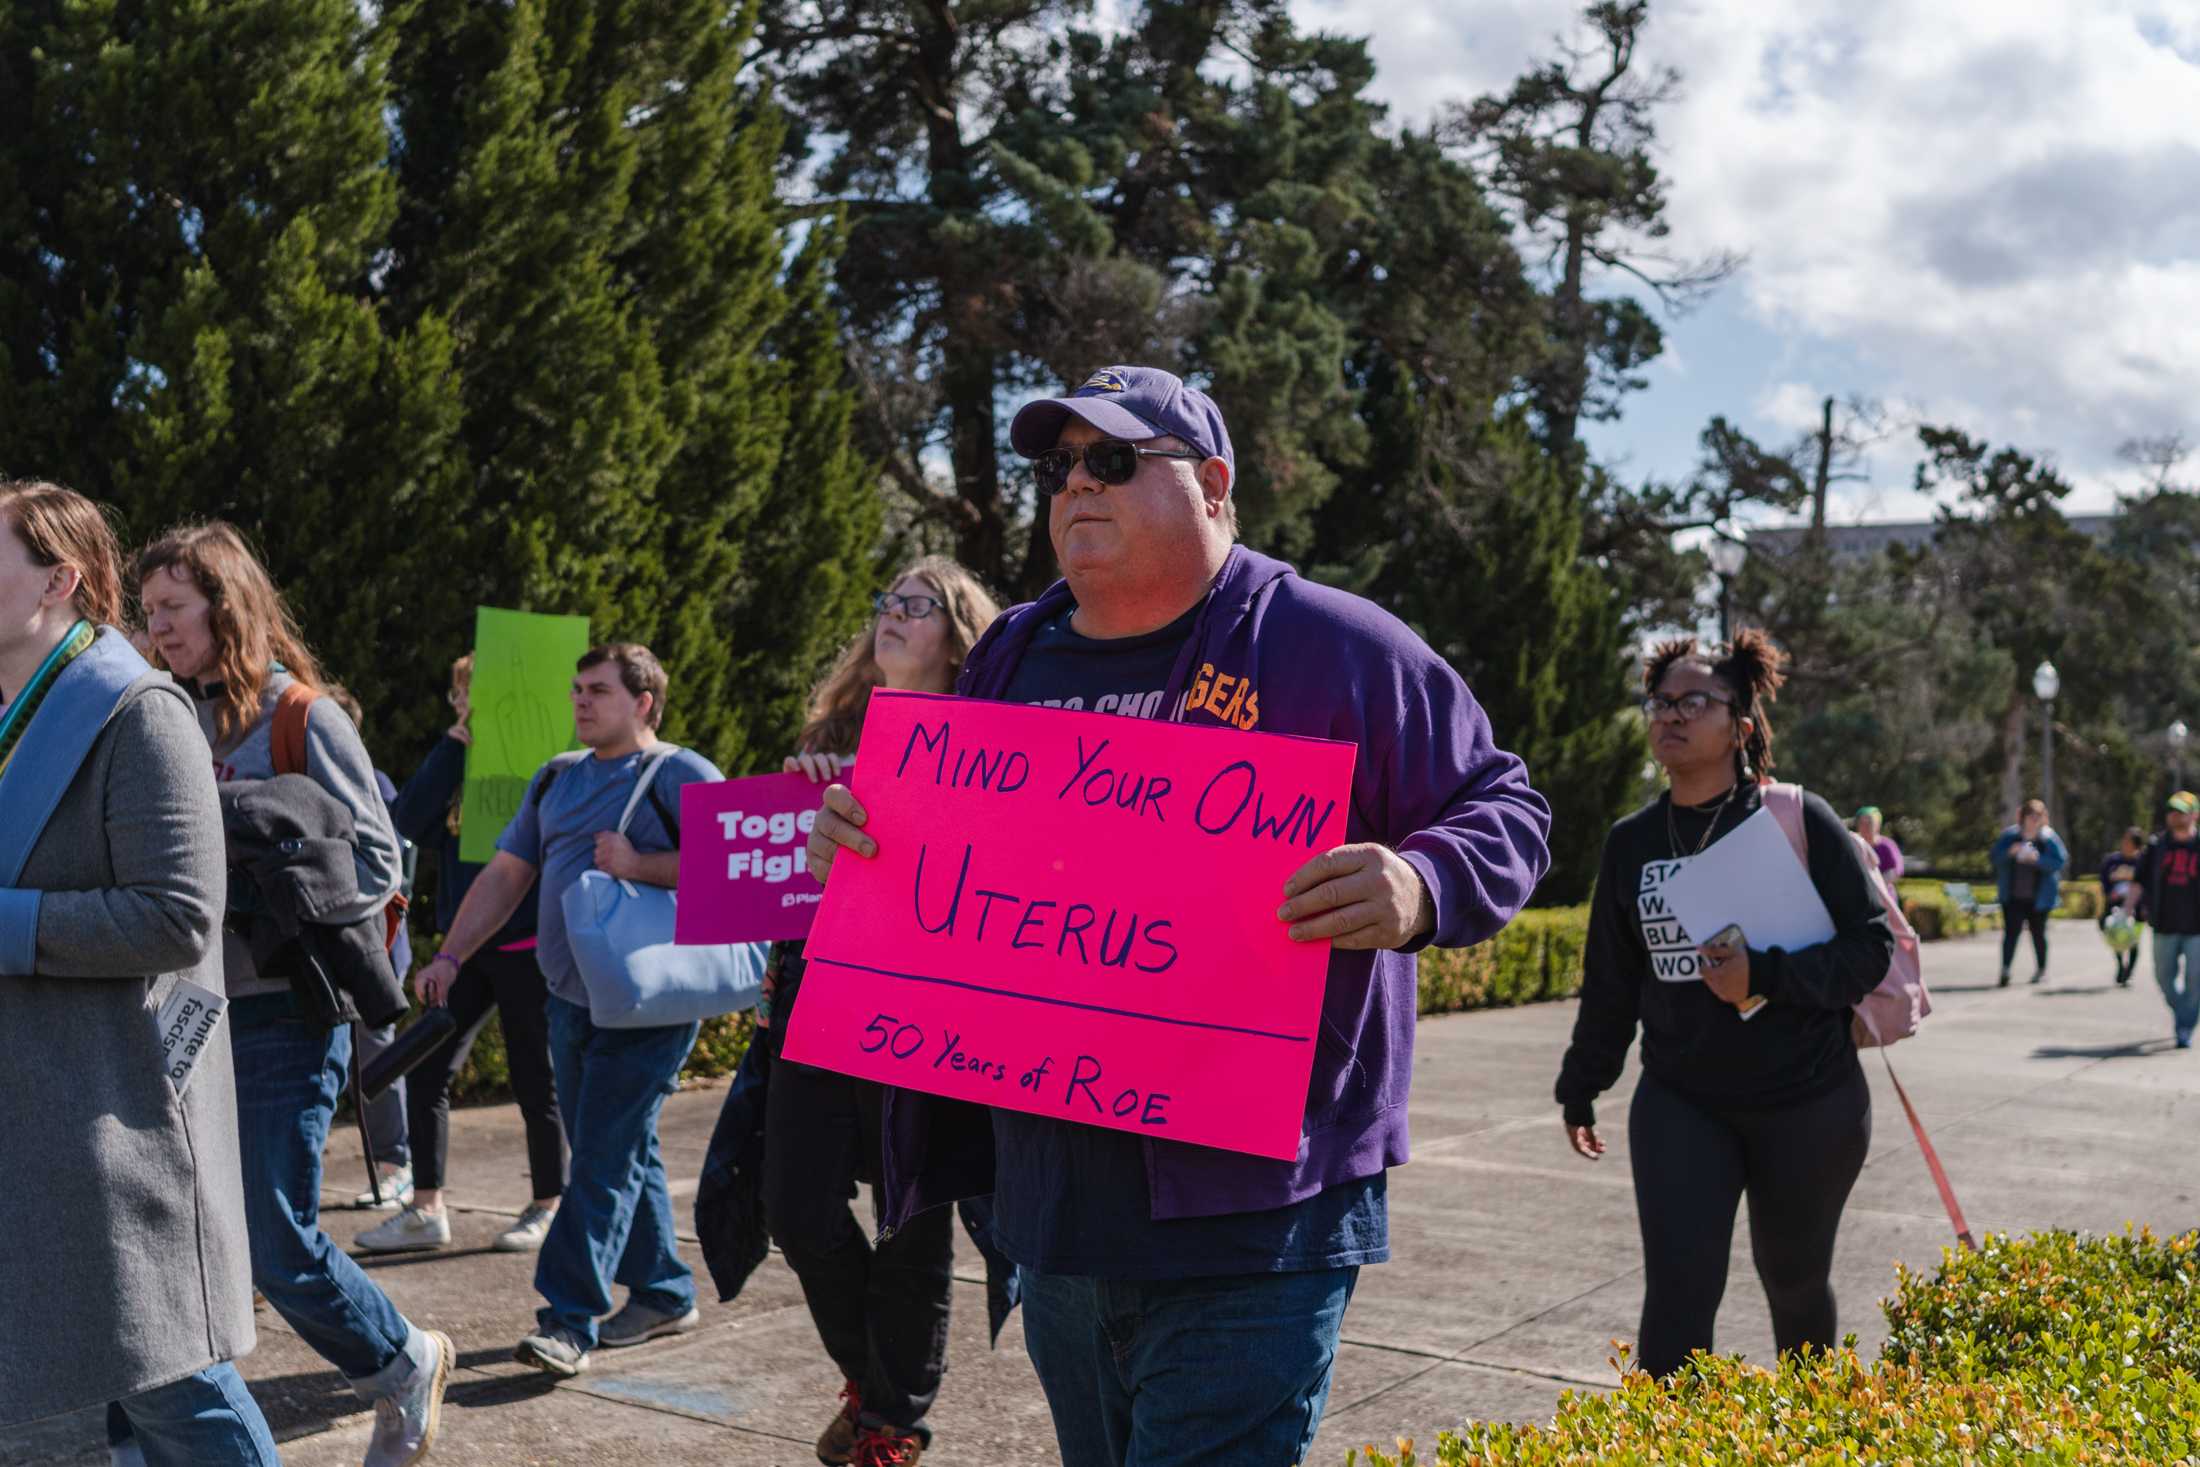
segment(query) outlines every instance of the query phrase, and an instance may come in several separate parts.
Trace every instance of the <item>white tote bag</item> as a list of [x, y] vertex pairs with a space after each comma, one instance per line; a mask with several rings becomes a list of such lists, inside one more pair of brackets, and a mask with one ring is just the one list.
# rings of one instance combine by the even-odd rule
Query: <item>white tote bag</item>
[[[570, 946], [587, 990], [593, 1023], [610, 1029], [682, 1025], [756, 1006], [762, 995], [767, 945], [758, 942], [695, 947], [674, 945], [677, 893], [664, 888], [617, 879], [599, 870], [589, 870], [563, 893], [561, 903]], [[667, 744], [654, 753], [645, 764], [616, 829], [623, 835], [664, 760], [678, 749]]]

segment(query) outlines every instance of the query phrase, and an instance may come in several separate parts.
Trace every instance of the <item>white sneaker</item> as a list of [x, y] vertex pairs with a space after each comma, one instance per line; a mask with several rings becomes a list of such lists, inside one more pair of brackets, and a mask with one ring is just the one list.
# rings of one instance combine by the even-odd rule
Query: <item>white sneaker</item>
[[364, 1460], [364, 1467], [411, 1467], [426, 1458], [438, 1434], [440, 1410], [454, 1363], [454, 1348], [447, 1333], [426, 1330], [429, 1359], [395, 1395], [374, 1401], [375, 1425]]
[[372, 1188], [362, 1191], [353, 1199], [352, 1208], [364, 1210], [395, 1210], [410, 1204], [414, 1194], [413, 1172], [409, 1164], [384, 1172], [381, 1179], [381, 1202], [377, 1202]]
[[555, 1208], [529, 1205], [513, 1226], [498, 1235], [492, 1245], [496, 1251], [513, 1252], [535, 1252], [540, 1250], [555, 1214]]
[[425, 1213], [408, 1205], [398, 1215], [359, 1235], [355, 1240], [357, 1248], [372, 1253], [390, 1253], [434, 1250], [451, 1246], [452, 1234], [447, 1212]]

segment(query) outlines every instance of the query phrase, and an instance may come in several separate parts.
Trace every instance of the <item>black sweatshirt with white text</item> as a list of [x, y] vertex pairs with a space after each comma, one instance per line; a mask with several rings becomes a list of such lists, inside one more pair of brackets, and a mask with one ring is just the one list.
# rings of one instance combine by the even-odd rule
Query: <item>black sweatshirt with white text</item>
[[1712, 1107], [1775, 1108], [1813, 1099], [1841, 1083], [1856, 1063], [1850, 1010], [1882, 981], [1892, 958], [1893, 936], [1853, 838], [1822, 798], [1805, 793], [1804, 820], [1809, 874], [1836, 928], [1830, 941], [1795, 951], [1750, 949], [1751, 991], [1770, 1003], [1747, 1021], [1696, 976], [1694, 948], [1659, 896], [1664, 884], [1699, 847], [1707, 848], [1762, 807], [1761, 791], [1752, 784], [1739, 791], [1725, 810], [1673, 808], [1669, 825], [1667, 795], [1618, 822], [1608, 835], [1591, 908], [1580, 1007], [1555, 1092], [1569, 1125], [1594, 1124], [1593, 1101], [1618, 1079], [1639, 1024], [1644, 1069], [1680, 1094]]

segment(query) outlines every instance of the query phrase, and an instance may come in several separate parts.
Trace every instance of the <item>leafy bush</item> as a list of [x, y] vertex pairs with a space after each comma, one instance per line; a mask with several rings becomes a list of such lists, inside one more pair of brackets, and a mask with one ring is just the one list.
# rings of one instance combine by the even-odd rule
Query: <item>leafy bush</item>
[[[1897, 883], [1897, 891], [1905, 916], [1924, 942], [1968, 936], [1994, 923], [1990, 916], [1984, 919], [1964, 913], [1948, 897], [1942, 882], [1923, 878], [1906, 878]], [[1974, 899], [1991, 907], [1995, 900], [1993, 890], [1973, 887]]]
[[2105, 1240], [2050, 1233], [2019, 1242], [1993, 1235], [1978, 1254], [1949, 1254], [1933, 1276], [1903, 1272], [1885, 1310], [1894, 1332], [1880, 1360], [1867, 1365], [1850, 1349], [1784, 1361], [1773, 1371], [1728, 1358], [1700, 1357], [1668, 1384], [1631, 1372], [1614, 1393], [1565, 1393], [1550, 1426], [1473, 1425], [1440, 1434], [1431, 1460], [1402, 1441], [1395, 1455], [1372, 1448], [1347, 1454], [1347, 1467], [1467, 1467], [1471, 1464], [1695, 1463], [2079, 1463], [2200, 1461], [2200, 1298], [2195, 1291], [2200, 1233], [2160, 1242], [2144, 1232]]
[[[493, 1014], [475, 1041], [467, 1061], [453, 1081], [451, 1097], [454, 1104], [499, 1103], [511, 1097], [510, 1071], [500, 1017]], [[730, 1076], [738, 1066], [755, 1028], [752, 1014], [736, 1014], [706, 1021], [681, 1076], [682, 1082]]]
[[1572, 996], [1579, 991], [1588, 920], [1588, 907], [1527, 909], [1491, 940], [1466, 949], [1425, 949], [1418, 955], [1419, 1013], [1426, 1014], [1511, 1006]]
[[2065, 879], [2060, 891], [2058, 907], [2054, 913], [2055, 917], [2088, 920], [2098, 919], [2106, 908], [2106, 899], [2097, 876]]
[[2065, 1232], [2040, 1234], [2019, 1243], [1992, 1237], [1980, 1252], [1951, 1254], [1931, 1276], [1898, 1268], [1898, 1291], [1883, 1305], [1891, 1332], [1883, 1352], [1886, 1359], [1950, 1378], [1971, 1380], [2032, 1368], [2061, 1353], [2058, 1342], [2076, 1335], [2089, 1343], [2104, 1340], [2154, 1374], [2177, 1369], [2200, 1376], [2200, 1233], [2159, 1240], [2144, 1230], [2110, 1238], [2088, 1238]]

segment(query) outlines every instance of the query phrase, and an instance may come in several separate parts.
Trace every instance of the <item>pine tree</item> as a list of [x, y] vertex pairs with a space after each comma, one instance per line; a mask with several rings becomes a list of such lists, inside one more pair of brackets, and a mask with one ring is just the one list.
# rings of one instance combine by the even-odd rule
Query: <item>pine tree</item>
[[0, 380], [0, 465], [65, 481], [118, 507], [127, 536], [147, 538], [179, 518], [232, 517], [257, 541], [328, 662], [374, 699], [410, 650], [397, 631], [451, 597], [442, 575], [409, 577], [404, 563], [454, 482], [448, 448], [455, 419], [448, 335], [432, 315], [396, 331], [366, 293], [396, 207], [384, 126], [386, 47], [348, 0], [269, 0], [258, 4], [0, 6], [0, 236], [0, 321], [10, 357]]
[[[816, 355], [814, 286], [798, 278], [795, 318], [780, 278], [787, 241], [773, 196], [783, 125], [774, 104], [739, 79], [753, 14], [695, 0], [636, 8], [584, 0], [521, 0], [507, 10], [424, 6], [398, 14], [399, 173], [404, 193], [390, 293], [406, 318], [445, 315], [452, 323], [465, 404], [461, 427], [482, 600], [591, 616], [597, 635], [648, 642], [673, 675], [666, 732], [735, 768], [776, 755], [791, 732], [785, 688], [757, 674], [774, 657], [795, 659], [775, 677], [806, 686], [817, 641], [843, 635], [868, 583], [865, 506], [871, 489], [846, 461], [846, 389]], [[804, 499], [780, 495], [781, 478], [810, 475], [818, 492]], [[776, 360], [776, 341], [795, 328], [800, 360]], [[830, 566], [801, 584], [804, 563]]]
[[1454, 434], [1429, 434], [1443, 446], [1419, 467], [1418, 486], [1398, 524], [1399, 543], [1368, 591], [1418, 630], [1460, 672], [1487, 713], [1498, 743], [1526, 761], [1532, 784], [1552, 805], [1551, 870], [1537, 896], [1544, 903], [1582, 900], [1593, 883], [1604, 834], [1633, 788], [1645, 756], [1639, 721], [1628, 714], [1631, 689], [1621, 603], [1596, 568], [1580, 556], [1580, 520], [1557, 465], [1517, 414]]
[[811, 685], [868, 612], [867, 597], [891, 570], [874, 557], [882, 520], [876, 469], [850, 442], [855, 399], [848, 385], [840, 321], [829, 298], [830, 277], [843, 238], [837, 221], [825, 221], [813, 230], [788, 277], [789, 310], [775, 330], [770, 348], [790, 414], [776, 471], [744, 541], [740, 576], [729, 586], [721, 623], [733, 634], [736, 653], [730, 678], [743, 741], [731, 764], [775, 771], [802, 726]]

